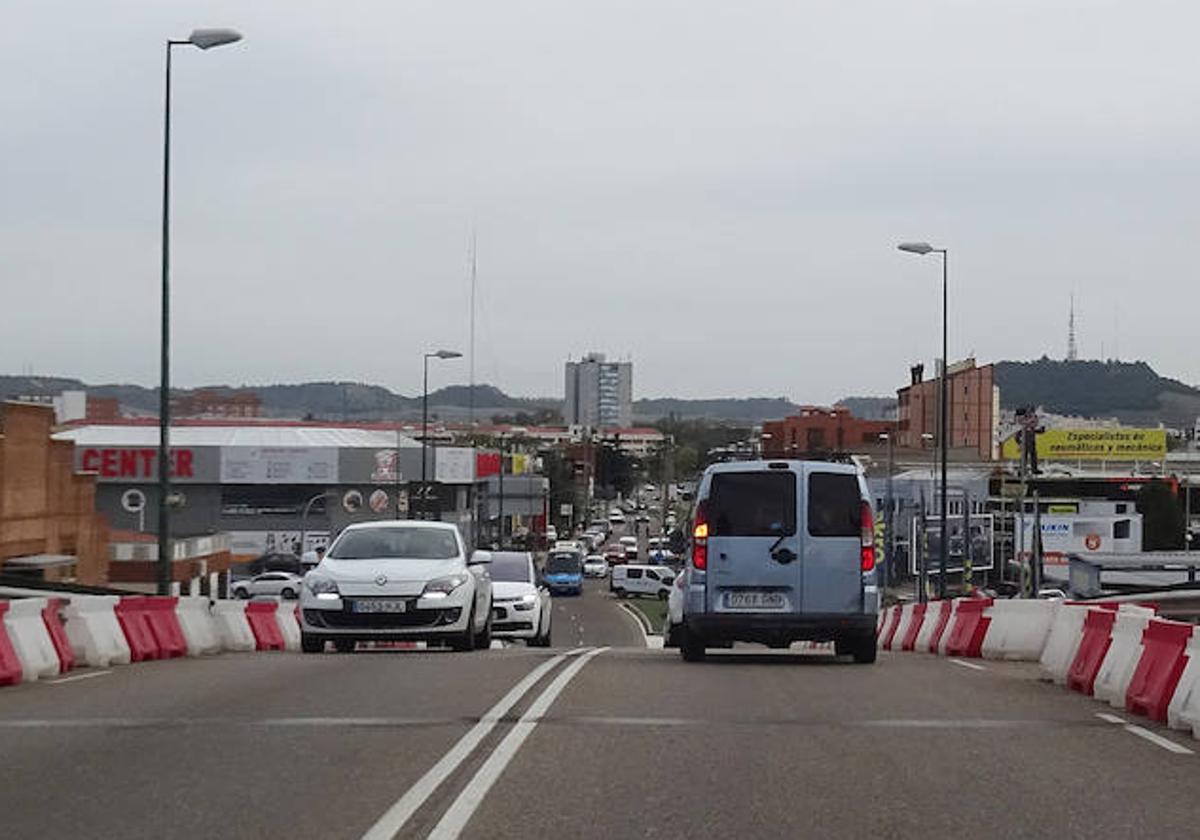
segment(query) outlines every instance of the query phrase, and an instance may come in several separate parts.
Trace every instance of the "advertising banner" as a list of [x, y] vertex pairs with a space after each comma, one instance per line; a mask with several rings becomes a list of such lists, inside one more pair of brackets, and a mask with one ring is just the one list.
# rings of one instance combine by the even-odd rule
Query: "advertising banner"
[[[1036, 437], [1038, 461], [1055, 460], [1077, 461], [1082, 460], [1147, 461], [1160, 460], [1167, 455], [1167, 438], [1165, 429], [1124, 428], [1120, 429], [1048, 429]], [[1009, 460], [1020, 460], [1020, 447], [1015, 437], [1011, 437], [1002, 444], [1002, 458]]]
[[434, 473], [433, 480], [440, 483], [472, 483], [475, 478], [475, 452], [472, 448], [460, 447], [439, 447], [434, 450]]
[[[158, 480], [158, 451], [156, 447], [77, 447], [75, 451], [76, 468], [81, 471], [95, 473], [99, 481], [114, 483], [151, 483]], [[216, 451], [212, 448], [194, 447], [171, 447], [170, 452], [170, 470], [172, 482], [181, 483], [207, 483], [216, 480]]]
[[[970, 521], [971, 564], [974, 571], [994, 568], [994, 518], [992, 514], [971, 514]], [[947, 572], [962, 572], [964, 559], [963, 515], [949, 517], [947, 523], [950, 533], [950, 539], [947, 557]], [[935, 514], [926, 516], [924, 528], [927, 548], [927, 570], [931, 578], [938, 573], [941, 547], [940, 536], [940, 517]], [[911, 573], [917, 575], [920, 551], [916, 550], [910, 552]], [[911, 545], [920, 546], [917, 518], [913, 517]]]
[[300, 544], [300, 530], [275, 530], [273, 531], [230, 531], [231, 545], [231, 552], [236, 555], [257, 557], [267, 553], [289, 553], [301, 556], [304, 551], [314, 551], [318, 548], [327, 548], [331, 537], [327, 530], [306, 531], [304, 540], [305, 544], [302, 552]]
[[334, 447], [222, 447], [220, 457], [220, 479], [221, 483], [262, 484], [296, 484], [313, 483], [317, 484], [336, 483], [338, 479], [338, 449]]

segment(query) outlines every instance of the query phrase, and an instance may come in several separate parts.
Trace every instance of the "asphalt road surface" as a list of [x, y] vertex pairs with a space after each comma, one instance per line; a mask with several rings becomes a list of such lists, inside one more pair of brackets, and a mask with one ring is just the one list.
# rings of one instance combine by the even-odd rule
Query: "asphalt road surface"
[[1141, 733], [1097, 716], [1113, 709], [1038, 681], [1032, 666], [884, 653], [873, 667], [835, 661], [827, 654], [742, 649], [713, 653], [704, 664], [684, 664], [673, 651], [646, 649], [637, 627], [596, 582], [583, 597], [556, 601], [552, 650], [510, 648], [461, 654], [439, 651], [228, 655], [77, 672], [66, 680], [0, 689], [0, 837], [257, 838], [471, 837], [476, 838], [772, 837], [895, 838], [1133, 837], [1190, 838], [1200, 832], [1200, 748], [1191, 739], [1147, 723]]

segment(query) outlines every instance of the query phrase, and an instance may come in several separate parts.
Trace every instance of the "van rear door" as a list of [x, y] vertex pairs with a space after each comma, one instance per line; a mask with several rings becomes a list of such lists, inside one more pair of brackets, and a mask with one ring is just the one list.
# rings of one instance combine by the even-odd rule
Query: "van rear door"
[[853, 613], [862, 611], [862, 507], [864, 502], [858, 474], [850, 468], [840, 469], [834, 465], [811, 465], [806, 467], [805, 508], [804, 594], [803, 609], [805, 613]]
[[771, 469], [764, 466], [743, 471], [719, 471], [712, 474], [708, 495], [704, 501], [708, 527], [706, 587], [709, 611], [719, 613], [793, 613], [801, 610], [803, 581], [797, 518], [798, 474], [791, 469]]

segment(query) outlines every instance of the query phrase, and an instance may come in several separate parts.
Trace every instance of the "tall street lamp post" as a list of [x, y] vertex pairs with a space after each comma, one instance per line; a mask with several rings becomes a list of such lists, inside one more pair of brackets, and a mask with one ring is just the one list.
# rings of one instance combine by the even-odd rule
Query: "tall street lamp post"
[[422, 509], [421, 519], [427, 519], [427, 478], [428, 444], [428, 359], [434, 358], [445, 360], [459, 358], [463, 355], [459, 352], [441, 349], [431, 353], [425, 353], [423, 363], [422, 431], [422, 458], [421, 481]]
[[170, 514], [171, 504], [169, 446], [170, 407], [169, 344], [170, 332], [169, 311], [169, 217], [170, 171], [171, 68], [172, 48], [176, 46], [194, 46], [204, 50], [240, 41], [243, 36], [231, 29], [197, 29], [185, 40], [167, 40], [166, 45], [163, 168], [161, 248], [161, 313], [159, 439], [158, 460], [158, 575], [157, 590], [160, 595], [170, 594], [173, 574], [170, 546]]
[[925, 242], [908, 242], [898, 245], [899, 250], [922, 255], [933, 253], [941, 254], [942, 260], [942, 362], [939, 385], [939, 427], [938, 436], [941, 465], [939, 515], [940, 524], [938, 597], [943, 600], [946, 596], [948, 556], [947, 473], [949, 427], [948, 422], [948, 330], [947, 323], [948, 301], [948, 253], [946, 248], [936, 248]]

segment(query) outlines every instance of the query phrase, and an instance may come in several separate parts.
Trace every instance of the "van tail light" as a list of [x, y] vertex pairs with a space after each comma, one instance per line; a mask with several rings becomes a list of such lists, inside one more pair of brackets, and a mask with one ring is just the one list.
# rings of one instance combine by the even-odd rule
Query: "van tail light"
[[874, 535], [874, 518], [869, 502], [863, 501], [861, 505], [861, 572], [869, 572], [874, 570], [876, 561]]
[[707, 570], [707, 542], [709, 526], [708, 527], [706, 506], [702, 501], [697, 507], [693, 528], [692, 541], [692, 554], [691, 558], [692, 566], [698, 570]]

